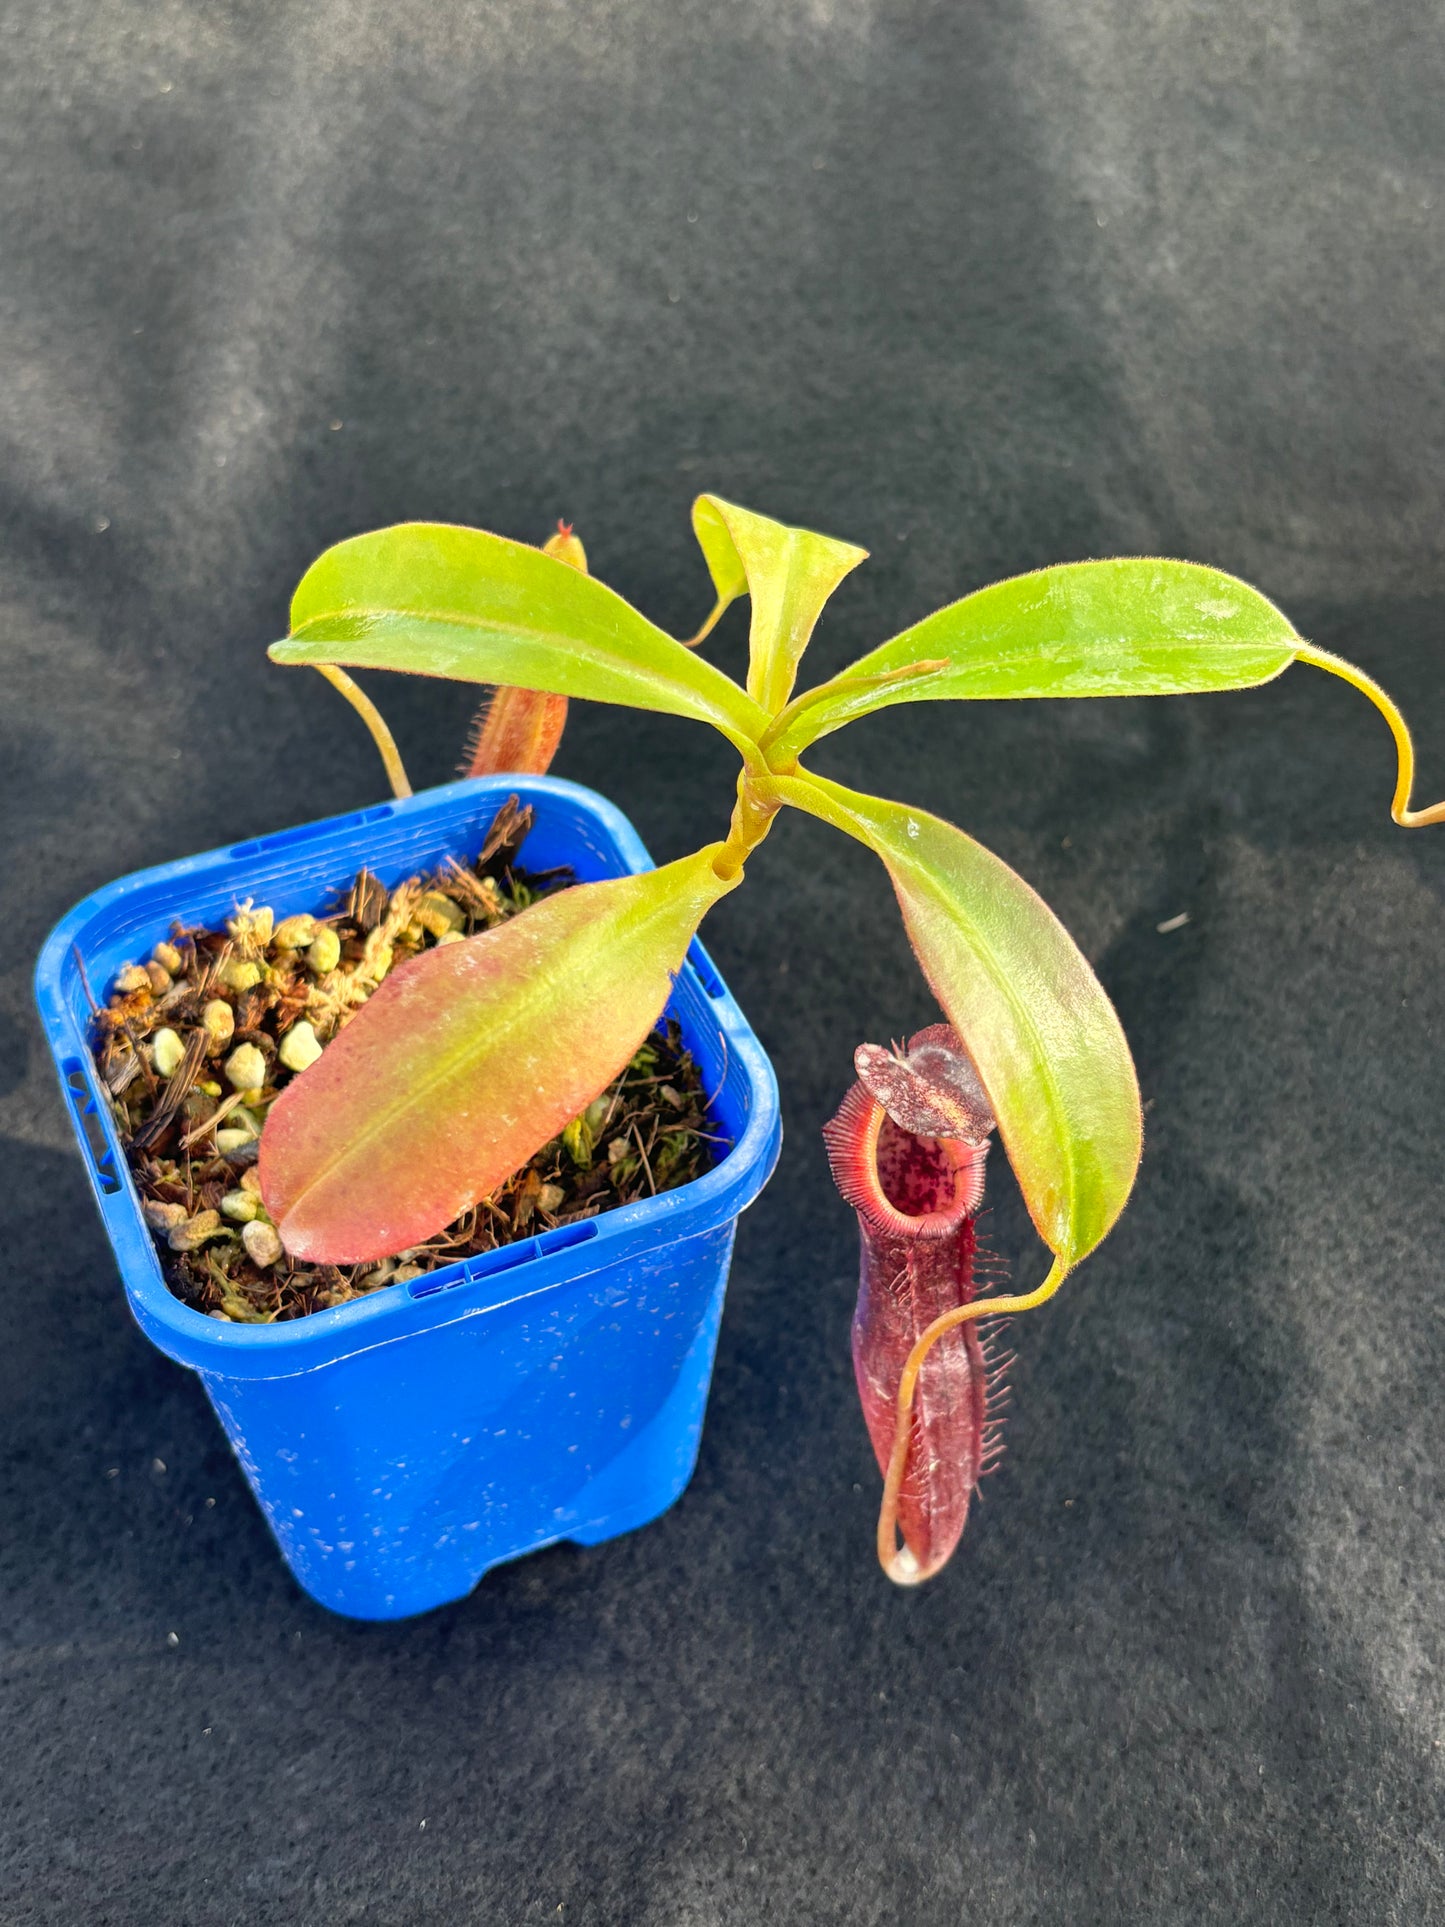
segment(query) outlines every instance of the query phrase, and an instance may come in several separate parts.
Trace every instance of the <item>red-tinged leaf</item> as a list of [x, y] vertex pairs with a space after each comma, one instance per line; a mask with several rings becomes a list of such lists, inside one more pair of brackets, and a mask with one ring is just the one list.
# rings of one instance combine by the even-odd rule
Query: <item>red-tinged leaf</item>
[[[851, 1332], [855, 1373], [863, 1411], [880, 1469], [886, 1473], [897, 1435], [899, 1381], [914, 1345], [935, 1319], [975, 1296], [975, 1214], [981, 1200], [987, 1143], [971, 1139], [986, 1117], [986, 1105], [970, 1115], [970, 1138], [918, 1135], [900, 1126], [862, 1080], [854, 1085], [824, 1133], [836, 1183], [859, 1217], [860, 1289]], [[898, 1562], [894, 1576], [919, 1582], [939, 1571], [958, 1543], [988, 1451], [990, 1358], [976, 1323], [967, 1323], [936, 1342], [920, 1372], [910, 1417], [911, 1433], [898, 1499], [898, 1520], [909, 1555]], [[886, 1058], [899, 1074], [885, 1074], [892, 1098], [926, 1120], [951, 1104], [949, 1093], [964, 1090], [973, 1099], [978, 1079], [949, 1028], [935, 1025], [914, 1037], [903, 1060], [867, 1044], [856, 1054], [872, 1078]]]
[[464, 941], [437, 947], [398, 967], [312, 1066], [275, 1101], [263, 1132], [258, 1169], [265, 1203], [289, 1252], [308, 1261], [348, 1264], [386, 1257], [425, 1240], [515, 1172], [621, 1071], [656, 1021], [693, 934], [706, 911], [741, 878], [721, 880], [713, 868], [721, 844], [653, 872], [574, 887], [542, 901], [504, 925]]

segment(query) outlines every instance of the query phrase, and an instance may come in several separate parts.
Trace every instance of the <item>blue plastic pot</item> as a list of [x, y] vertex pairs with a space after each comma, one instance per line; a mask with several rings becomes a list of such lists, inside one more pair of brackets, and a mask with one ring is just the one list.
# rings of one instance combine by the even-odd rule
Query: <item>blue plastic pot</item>
[[183, 1305], [167, 1290], [90, 1056], [82, 968], [99, 995], [124, 963], [143, 957], [175, 920], [214, 927], [245, 897], [287, 913], [324, 908], [363, 864], [388, 883], [475, 851], [499, 804], [517, 790], [537, 811], [524, 859], [532, 870], [567, 864], [584, 880], [652, 867], [628, 820], [596, 793], [550, 778], [473, 780], [135, 874], [89, 896], [52, 932], [37, 967], [37, 998], [90, 1178], [136, 1320], [166, 1355], [197, 1371], [288, 1564], [305, 1591], [333, 1611], [369, 1620], [408, 1616], [464, 1596], [491, 1566], [561, 1539], [593, 1544], [651, 1521], [679, 1497], [695, 1465], [737, 1218], [771, 1175], [782, 1139], [776, 1086], [767, 1057], [701, 946], [694, 944], [668, 1006], [701, 1068], [729, 1148], [713, 1170], [687, 1186], [382, 1290], [361, 1301], [273, 1327], [218, 1322]]

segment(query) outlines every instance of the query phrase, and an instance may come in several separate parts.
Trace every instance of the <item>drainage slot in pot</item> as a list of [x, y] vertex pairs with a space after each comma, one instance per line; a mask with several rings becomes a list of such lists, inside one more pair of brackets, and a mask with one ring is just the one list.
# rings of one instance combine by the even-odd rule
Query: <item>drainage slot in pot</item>
[[465, 1261], [460, 1267], [449, 1267], [445, 1270], [413, 1281], [407, 1288], [414, 1300], [525, 1265], [539, 1255], [537, 1240], [533, 1237]]
[[[235, 846], [229, 851], [232, 860], [273, 853], [316, 838], [334, 838], [338, 827], [329, 821], [299, 826]], [[348, 821], [346, 828], [353, 829], [368, 826], [385, 821], [394, 814], [394, 804], [383, 804], [355, 814]]]
[[598, 1236], [598, 1228], [595, 1220], [590, 1219], [558, 1227], [541, 1235], [536, 1241], [541, 1254], [549, 1254], [578, 1246]]
[[505, 1246], [465, 1261], [461, 1264], [413, 1281], [407, 1287], [410, 1297], [418, 1299], [520, 1267], [538, 1258], [584, 1244], [599, 1235], [594, 1219], [557, 1227], [537, 1236]]
[[694, 939], [688, 949], [687, 958], [709, 996], [715, 1000], [725, 995], [725, 988], [712, 962], [698, 940]]
[[101, 1191], [107, 1197], [114, 1195], [122, 1188], [85, 1073], [77, 1059], [66, 1059], [62, 1067], [66, 1087]]

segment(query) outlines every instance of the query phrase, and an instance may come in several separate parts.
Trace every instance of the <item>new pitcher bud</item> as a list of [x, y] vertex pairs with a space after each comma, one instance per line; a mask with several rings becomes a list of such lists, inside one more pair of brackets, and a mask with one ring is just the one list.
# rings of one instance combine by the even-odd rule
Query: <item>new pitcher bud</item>
[[559, 520], [557, 530], [543, 546], [543, 553], [562, 561], [584, 574], [588, 572], [588, 563], [585, 549], [580, 539], [575, 535], [571, 524]]

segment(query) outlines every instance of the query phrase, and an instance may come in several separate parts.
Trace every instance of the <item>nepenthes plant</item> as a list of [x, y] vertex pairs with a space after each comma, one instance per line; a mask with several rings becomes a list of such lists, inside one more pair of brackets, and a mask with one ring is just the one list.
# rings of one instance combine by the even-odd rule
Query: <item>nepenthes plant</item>
[[[406, 781], [386, 728], [344, 669], [400, 670], [500, 687], [479, 727], [476, 768], [546, 768], [571, 697], [604, 701], [703, 721], [729, 739], [743, 764], [726, 835], [651, 872], [577, 886], [549, 897], [499, 927], [403, 964], [270, 1109], [258, 1172], [266, 1206], [288, 1251], [318, 1264], [366, 1262], [419, 1243], [495, 1188], [566, 1127], [621, 1070], [658, 1018], [693, 935], [711, 907], [734, 889], [784, 806], [800, 809], [865, 844], [886, 866], [917, 961], [945, 1017], [896, 1054], [865, 1045], [856, 1060], [859, 1081], [827, 1135], [835, 1176], [859, 1214], [864, 1270], [853, 1344], [865, 1414], [885, 1478], [878, 1547], [885, 1570], [901, 1583], [929, 1577], [952, 1552], [992, 1444], [990, 1404], [997, 1371], [975, 1323], [1041, 1306], [1107, 1234], [1127, 1202], [1142, 1152], [1141, 1105], [1129, 1049], [1113, 1007], [1079, 948], [1027, 882], [961, 829], [920, 809], [850, 790], [804, 767], [809, 748], [855, 719], [904, 702], [1187, 694], [1252, 688], [1299, 661], [1343, 678], [1375, 703], [1392, 730], [1399, 768], [1391, 815], [1405, 827], [1445, 820], [1445, 803], [1412, 809], [1412, 739], [1392, 699], [1360, 669], [1303, 639], [1279, 608], [1238, 578], [1196, 563], [1137, 557], [1064, 564], [996, 583], [939, 610], [815, 687], [794, 694], [800, 662], [825, 603], [866, 551], [701, 495], [692, 522], [715, 588], [713, 610], [689, 643], [671, 637], [588, 572], [580, 543], [565, 528], [543, 549], [462, 526], [405, 524], [346, 540], [322, 555], [301, 580], [275, 661], [319, 667], [362, 709], [399, 792]], [[974, 1234], [987, 1141], [995, 1128], [1052, 1264], [1032, 1291], [979, 1296]], [[744, 688], [698, 653], [722, 612], [742, 595], [751, 598], [750, 661]]]

